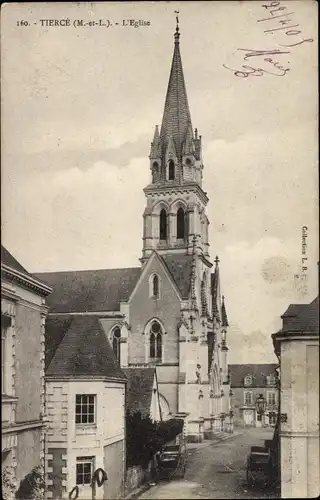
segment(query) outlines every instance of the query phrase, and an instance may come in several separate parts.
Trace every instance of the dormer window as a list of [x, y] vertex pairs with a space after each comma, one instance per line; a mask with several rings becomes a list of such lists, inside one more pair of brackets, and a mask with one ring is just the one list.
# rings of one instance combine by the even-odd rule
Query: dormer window
[[275, 375], [271, 374], [271, 375], [266, 376], [267, 385], [270, 386], [272, 386], [276, 384], [276, 380]]
[[174, 180], [175, 178], [175, 165], [173, 160], [169, 160], [168, 169], [168, 180]]
[[244, 385], [247, 386], [252, 386], [253, 384], [253, 379], [252, 375], [246, 375], [244, 379]]

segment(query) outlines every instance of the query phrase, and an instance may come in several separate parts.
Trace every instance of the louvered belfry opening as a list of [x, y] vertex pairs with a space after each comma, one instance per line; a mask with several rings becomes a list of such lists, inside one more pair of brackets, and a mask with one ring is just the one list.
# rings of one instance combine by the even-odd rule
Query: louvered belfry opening
[[160, 240], [164, 241], [167, 240], [167, 213], [165, 209], [162, 209], [160, 212], [160, 235], [159, 233]]
[[177, 212], [177, 239], [184, 239], [185, 237], [185, 213], [182, 207], [180, 207]]

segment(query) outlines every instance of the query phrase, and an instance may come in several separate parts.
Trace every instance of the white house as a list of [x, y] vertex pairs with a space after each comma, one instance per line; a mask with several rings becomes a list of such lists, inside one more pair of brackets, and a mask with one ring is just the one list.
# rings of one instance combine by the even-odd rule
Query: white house
[[281, 485], [281, 498], [315, 498], [319, 496], [319, 339], [319, 296], [309, 304], [291, 304], [282, 317], [283, 321], [283, 326], [281, 330], [272, 336], [276, 353], [280, 362], [280, 414], [281, 418], [280, 429]]
[[46, 325], [46, 351], [47, 411], [48, 427], [46, 443], [46, 480], [48, 487], [47, 498], [67, 498], [72, 491], [79, 493], [78, 500], [92, 498], [91, 482], [94, 472], [100, 468], [106, 473], [107, 479], [101, 487], [96, 487], [95, 498], [100, 499], [116, 498], [122, 495], [124, 483], [125, 465], [125, 387], [126, 379], [114, 356], [111, 346], [97, 317], [88, 315], [65, 316], [49, 316]]

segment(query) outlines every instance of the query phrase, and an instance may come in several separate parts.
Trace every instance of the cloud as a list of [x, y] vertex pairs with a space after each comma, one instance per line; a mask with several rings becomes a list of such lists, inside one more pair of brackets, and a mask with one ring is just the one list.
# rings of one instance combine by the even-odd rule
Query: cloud
[[[136, 158], [122, 168], [100, 161], [96, 162], [91, 168], [84, 170], [74, 167], [64, 171], [48, 172], [30, 178], [14, 185], [15, 200], [19, 199], [19, 205], [12, 199], [8, 190], [4, 192], [3, 219], [3, 235], [10, 249], [10, 236], [15, 242], [15, 247], [21, 248], [21, 259], [26, 267], [33, 271], [39, 270], [76, 269], [82, 268], [111, 267], [137, 265], [142, 246], [142, 215], [144, 208], [144, 195], [141, 187], [147, 184], [149, 173], [149, 162], [144, 158]], [[12, 222], [18, 230], [13, 236], [10, 230]], [[37, 261], [33, 256], [41, 253], [41, 260]]]

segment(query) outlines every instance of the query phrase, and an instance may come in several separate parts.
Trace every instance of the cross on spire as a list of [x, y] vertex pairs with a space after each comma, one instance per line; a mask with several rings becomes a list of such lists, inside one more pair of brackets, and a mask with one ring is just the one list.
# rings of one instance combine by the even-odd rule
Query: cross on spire
[[176, 15], [177, 13], [176, 20], [176, 24], [177, 22], [176, 26], [176, 30], [178, 33], [179, 29], [179, 19], [178, 14], [179, 16], [179, 10], [175, 10], [176, 11], [174, 11]]
[[216, 265], [216, 267], [217, 267], [220, 261], [219, 262], [219, 258], [220, 257], [216, 256], [214, 261]]
[[175, 42], [178, 43], [179, 41], [180, 34], [179, 31], [179, 19], [178, 14], [179, 16], [179, 10], [176, 10], [174, 11], [176, 15], [176, 29], [174, 37], [175, 37]]

